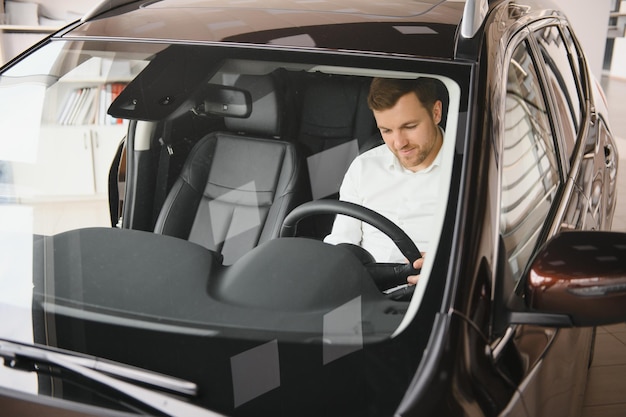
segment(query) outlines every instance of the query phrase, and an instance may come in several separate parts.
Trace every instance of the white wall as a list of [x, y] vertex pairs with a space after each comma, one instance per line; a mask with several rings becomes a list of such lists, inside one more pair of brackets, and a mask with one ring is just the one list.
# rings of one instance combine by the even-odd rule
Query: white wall
[[101, 0], [9, 0], [13, 2], [36, 4], [38, 8], [39, 15], [52, 19], [66, 21], [72, 21], [80, 17], [92, 9], [97, 4], [101, 3]]
[[[612, 57], [611, 65], [610, 76], [615, 78], [626, 79], [626, 37], [619, 37], [615, 39]], [[625, 14], [626, 10], [626, 1], [621, 1], [619, 11]], [[624, 22], [618, 20], [618, 25]], [[625, 18], [622, 17], [619, 19], [623, 20]]]
[[[46, 28], [59, 28], [70, 22], [78, 19], [102, 1], [100, 0], [9, 0], [5, 1], [0, 0], [0, 15], [3, 19], [0, 23], [11, 25], [32, 26], [42, 26]], [[0, 24], [0, 65], [6, 62], [42, 39], [50, 32], [47, 31], [23, 29], [17, 30], [13, 29], [6, 31]]]
[[608, 29], [608, 24], [611, 6], [611, 0], [552, 0], [567, 16], [584, 50], [593, 74], [599, 79], [602, 74], [603, 63]]

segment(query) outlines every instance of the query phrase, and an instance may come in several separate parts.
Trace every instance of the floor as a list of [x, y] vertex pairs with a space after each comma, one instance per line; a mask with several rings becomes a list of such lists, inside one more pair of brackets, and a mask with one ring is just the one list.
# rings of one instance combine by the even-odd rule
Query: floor
[[[616, 325], [601, 327], [597, 329], [596, 341], [593, 361], [589, 374], [582, 413], [582, 417], [622, 417], [626, 415], [626, 323]], [[603, 78], [602, 83], [606, 92], [609, 105], [611, 128], [617, 138], [620, 155], [620, 168], [618, 182], [618, 195], [617, 206], [613, 223], [613, 230], [626, 232], [626, 103], [624, 99], [626, 95], [626, 80]]]

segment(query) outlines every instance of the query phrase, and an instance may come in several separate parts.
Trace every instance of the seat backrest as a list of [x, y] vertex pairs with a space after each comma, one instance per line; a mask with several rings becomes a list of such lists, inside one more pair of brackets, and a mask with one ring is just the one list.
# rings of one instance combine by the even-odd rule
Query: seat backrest
[[[297, 107], [300, 113], [300, 121], [296, 141], [301, 148], [306, 158], [306, 167], [312, 199], [336, 199], [345, 173], [353, 159], [358, 155], [361, 142], [377, 131], [375, 121], [366, 101], [370, 78], [314, 73], [291, 73], [291, 83], [297, 86]], [[334, 215], [317, 215], [300, 224], [299, 229], [308, 228], [312, 236], [323, 237], [329, 233], [333, 223]]]
[[366, 138], [374, 131], [375, 122], [366, 102], [367, 92], [369, 88], [369, 80], [349, 77], [313, 74], [303, 81], [302, 106], [302, 117], [298, 141], [304, 144], [308, 154], [315, 154], [349, 141], [355, 140], [359, 141]]
[[371, 137], [376, 131], [375, 119], [367, 106], [366, 98], [369, 87], [369, 79], [331, 75], [309, 74], [300, 81], [302, 87], [300, 131], [297, 140], [303, 147], [306, 153], [313, 199], [332, 197], [336, 197], [345, 172], [352, 161], [358, 154], [361, 143]]
[[277, 236], [283, 219], [290, 210], [308, 197], [302, 174], [302, 162], [294, 144], [281, 137], [281, 122], [284, 117], [283, 103], [273, 75], [261, 76], [240, 76], [234, 84], [238, 88], [246, 89], [252, 97], [252, 110], [247, 118], [225, 118], [226, 131], [212, 132], [201, 139], [191, 151], [179, 176], [168, 195], [156, 223], [155, 232], [190, 240], [222, 254], [225, 264], [231, 264], [255, 246]]

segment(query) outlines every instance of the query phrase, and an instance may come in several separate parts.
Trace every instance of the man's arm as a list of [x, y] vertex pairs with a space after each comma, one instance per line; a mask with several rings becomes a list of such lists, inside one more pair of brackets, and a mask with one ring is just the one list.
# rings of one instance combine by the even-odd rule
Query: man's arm
[[[332, 244], [347, 243], [351, 243], [356, 245], [360, 245], [362, 240], [362, 221], [343, 215], [337, 215], [334, 221], [332, 230], [330, 234], [324, 238], [324, 242]], [[341, 200], [358, 204], [362, 204], [362, 200], [359, 196], [358, 189], [358, 177], [354, 175], [356, 168], [354, 160], [345, 175], [339, 191], [339, 199]]]

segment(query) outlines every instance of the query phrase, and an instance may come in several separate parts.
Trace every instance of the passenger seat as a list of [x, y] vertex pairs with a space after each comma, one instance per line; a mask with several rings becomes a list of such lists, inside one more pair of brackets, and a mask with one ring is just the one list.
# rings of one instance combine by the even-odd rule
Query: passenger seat
[[191, 151], [179, 176], [168, 195], [157, 219], [155, 232], [190, 240], [223, 255], [225, 264], [231, 264], [254, 247], [277, 236], [284, 218], [291, 209], [309, 199], [302, 162], [294, 144], [282, 136], [282, 123], [285, 118], [285, 105], [278, 81], [273, 74], [260, 76], [242, 75], [235, 81], [234, 86], [249, 91], [252, 98], [252, 109], [248, 118], [225, 117], [226, 131], [212, 132], [201, 139]]

